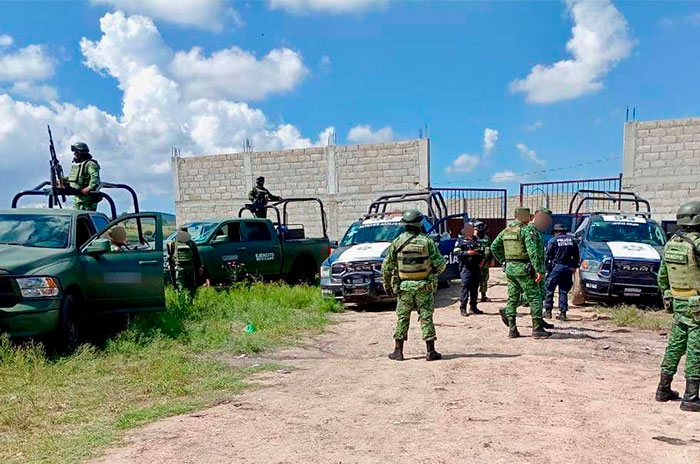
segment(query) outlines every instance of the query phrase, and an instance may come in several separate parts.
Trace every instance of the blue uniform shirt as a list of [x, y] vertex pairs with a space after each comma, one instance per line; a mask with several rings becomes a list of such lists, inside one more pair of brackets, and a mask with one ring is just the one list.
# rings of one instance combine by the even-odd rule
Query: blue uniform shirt
[[580, 258], [577, 238], [573, 234], [556, 234], [549, 242], [546, 248], [545, 259], [548, 269], [552, 269], [556, 265], [562, 265], [573, 269], [578, 267]]

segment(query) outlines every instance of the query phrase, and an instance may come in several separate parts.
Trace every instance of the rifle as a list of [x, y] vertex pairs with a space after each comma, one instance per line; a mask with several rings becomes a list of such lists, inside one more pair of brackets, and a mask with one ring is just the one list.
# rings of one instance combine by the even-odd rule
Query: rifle
[[176, 288], [176, 278], [175, 261], [174, 257], [176, 244], [175, 243], [176, 238], [174, 241], [170, 242], [166, 245], [167, 255], [167, 265], [169, 272], [171, 280], [172, 285]]
[[[62, 166], [57, 158], [51, 131], [50, 126], [47, 125], [49, 137], [50, 165], [51, 197], [54, 203], [61, 207], [61, 204], [59, 200], [59, 191], [64, 188], [63, 182], [64, 176]], [[65, 194], [61, 193], [62, 202], [66, 202], [66, 198]]]

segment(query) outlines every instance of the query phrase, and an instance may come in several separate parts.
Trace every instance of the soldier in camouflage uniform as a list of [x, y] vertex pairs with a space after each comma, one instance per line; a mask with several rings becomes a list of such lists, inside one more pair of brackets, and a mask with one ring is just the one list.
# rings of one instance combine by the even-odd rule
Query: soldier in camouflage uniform
[[486, 302], [491, 300], [487, 297], [488, 283], [490, 275], [490, 267], [492, 260], [491, 251], [490, 249], [491, 241], [490, 237], [486, 234], [486, 224], [481, 221], [477, 221], [475, 225], [476, 233], [480, 243], [484, 250], [484, 257], [481, 264], [481, 279], [480, 283], [481, 301]]
[[[542, 325], [546, 330], [555, 327], [545, 320], [544, 303], [546, 296], [546, 281], [545, 277], [546, 273], [545, 247], [544, 238], [542, 232], [546, 231], [550, 226], [552, 222], [552, 213], [547, 207], [540, 207], [535, 213], [530, 221], [525, 227], [529, 234], [535, 236], [539, 239], [540, 245], [537, 249], [538, 261], [543, 263], [542, 276], [538, 283], [543, 310], [543, 316]], [[551, 319], [551, 312], [549, 316]]]
[[435, 350], [436, 333], [433, 322], [434, 302], [434, 293], [437, 288], [437, 276], [445, 270], [446, 262], [432, 239], [421, 233], [420, 226], [423, 216], [417, 209], [404, 211], [402, 219], [406, 231], [394, 240], [388, 249], [381, 272], [385, 288], [397, 296], [397, 306], [396, 310], [398, 318], [394, 336], [396, 349], [388, 357], [393, 360], [403, 360], [403, 346], [408, 334], [411, 311], [416, 310], [420, 316], [422, 335], [427, 348], [426, 360], [431, 361], [441, 359], [441, 354]]
[[661, 366], [661, 376], [655, 397], [656, 401], [662, 402], [679, 399], [679, 394], [671, 389], [671, 384], [682, 355], [686, 354], [685, 372], [686, 390], [680, 408], [685, 411], [700, 412], [700, 399], [698, 395], [700, 384], [700, 201], [692, 201], [682, 205], [677, 212], [677, 224], [681, 227], [665, 246], [664, 256], [658, 275], [658, 283], [666, 301], [671, 300], [674, 319], [666, 351]]
[[283, 198], [271, 194], [268, 189], [264, 187], [265, 178], [261, 176], [256, 179], [256, 184], [249, 193], [249, 199], [252, 203], [252, 210], [256, 217], [261, 218], [267, 218], [267, 210], [265, 207], [269, 201], [279, 201]]
[[71, 150], [74, 154], [73, 162], [68, 177], [64, 180], [69, 186], [79, 191], [74, 198], [74, 208], [80, 210], [96, 211], [99, 200], [89, 194], [96, 191], [100, 183], [100, 168], [98, 163], [90, 154], [88, 145], [82, 142], [71, 145]]
[[539, 281], [543, 279], [545, 271], [541, 237], [524, 224], [529, 220], [530, 214], [529, 208], [516, 208], [516, 220], [500, 233], [493, 242], [491, 248], [493, 256], [500, 262], [506, 262], [505, 270], [508, 283], [508, 299], [506, 307], [500, 310], [503, 321], [509, 328], [509, 338], [515, 338], [520, 336], [516, 324], [517, 308], [523, 292], [529, 302], [533, 328], [532, 334], [534, 338], [546, 338], [552, 335], [545, 330], [542, 317], [542, 300]]
[[192, 297], [198, 286], [198, 275], [203, 274], [203, 268], [197, 246], [191, 238], [190, 234], [185, 230], [179, 230], [174, 241], [168, 243], [169, 265], [173, 274], [175, 279], [174, 284], [178, 291], [182, 291], [187, 290]]

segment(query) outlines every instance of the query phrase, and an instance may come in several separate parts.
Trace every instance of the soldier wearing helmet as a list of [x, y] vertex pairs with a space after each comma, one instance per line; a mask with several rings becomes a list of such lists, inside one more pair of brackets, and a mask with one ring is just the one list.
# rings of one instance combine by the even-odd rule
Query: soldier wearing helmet
[[660, 290], [664, 292], [664, 300], [670, 300], [674, 317], [667, 348], [661, 366], [661, 376], [655, 397], [656, 401], [662, 402], [679, 399], [679, 394], [671, 389], [671, 384], [681, 358], [685, 353], [686, 357], [685, 369], [686, 389], [680, 408], [685, 411], [700, 412], [700, 399], [698, 395], [700, 384], [700, 201], [691, 201], [680, 206], [676, 216], [679, 229], [667, 243], [664, 250], [664, 257], [659, 270], [658, 279]]
[[100, 166], [90, 153], [88, 145], [82, 141], [71, 145], [71, 150], [74, 154], [73, 161], [69, 174], [65, 181], [69, 186], [78, 191], [74, 198], [74, 209], [96, 211], [99, 200], [90, 194], [97, 190], [100, 184]]
[[567, 228], [561, 224], [556, 224], [552, 229], [554, 236], [547, 245], [545, 253], [545, 258], [548, 274], [545, 282], [546, 290], [544, 305], [544, 318], [551, 318], [554, 301], [554, 291], [558, 286], [559, 292], [559, 308], [560, 312], [556, 319], [563, 321], [567, 321], [568, 299], [568, 293], [571, 289], [573, 284], [573, 275], [578, 267], [580, 259], [578, 244], [576, 237], [568, 233]]
[[251, 209], [257, 218], [267, 218], [267, 210], [265, 207], [269, 201], [279, 201], [283, 198], [271, 194], [268, 189], [264, 185], [265, 179], [262, 175], [256, 179], [256, 184], [250, 191], [248, 196], [250, 201], [252, 202]]
[[192, 239], [186, 228], [181, 228], [177, 233], [175, 239], [167, 245], [168, 258], [170, 271], [174, 279], [174, 285], [178, 291], [188, 291], [191, 297], [193, 296], [198, 286], [198, 276], [202, 276], [204, 272], [197, 245]]
[[434, 293], [437, 288], [437, 277], [446, 269], [446, 261], [433, 240], [421, 232], [422, 213], [414, 208], [403, 212], [402, 222], [406, 230], [394, 240], [387, 250], [386, 257], [382, 265], [381, 275], [386, 290], [397, 296], [397, 306], [396, 310], [398, 319], [394, 336], [396, 349], [388, 356], [391, 360], [403, 361], [403, 346], [408, 334], [411, 313], [414, 309], [420, 314], [422, 337], [426, 343], [426, 360], [431, 361], [441, 359], [441, 354], [435, 350], [436, 333], [433, 322], [434, 302]]

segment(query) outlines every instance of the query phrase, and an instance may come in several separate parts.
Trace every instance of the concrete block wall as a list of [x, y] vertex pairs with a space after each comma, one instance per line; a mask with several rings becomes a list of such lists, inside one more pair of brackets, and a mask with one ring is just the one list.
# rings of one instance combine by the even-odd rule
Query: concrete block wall
[[[323, 200], [327, 216], [329, 237], [340, 240], [348, 225], [363, 214], [373, 199], [383, 194], [429, 188], [429, 139], [414, 139], [404, 141], [376, 144], [318, 147], [291, 150], [254, 152], [173, 158], [175, 206], [178, 223], [214, 217], [237, 217], [239, 208], [249, 202], [247, 195], [257, 176], [266, 176], [266, 185], [273, 194], [289, 197], [318, 197]], [[320, 236], [320, 214], [317, 206], [310, 204], [290, 206], [288, 217], [290, 223], [304, 223], [308, 236]]]
[[633, 121], [625, 124], [623, 159], [623, 189], [634, 191], [650, 201], [654, 215], [657, 220], [674, 220], [676, 211], [679, 205], [689, 200], [700, 200], [700, 118], [651, 121]]

